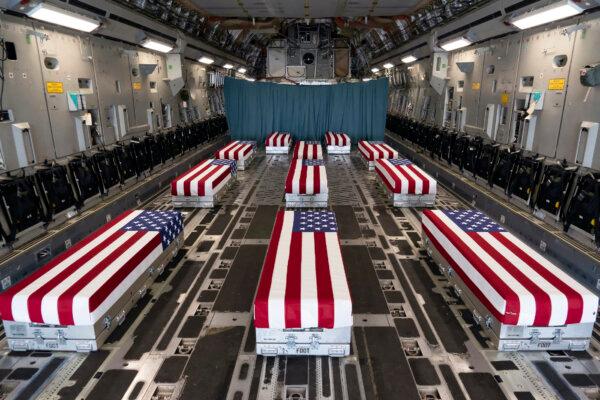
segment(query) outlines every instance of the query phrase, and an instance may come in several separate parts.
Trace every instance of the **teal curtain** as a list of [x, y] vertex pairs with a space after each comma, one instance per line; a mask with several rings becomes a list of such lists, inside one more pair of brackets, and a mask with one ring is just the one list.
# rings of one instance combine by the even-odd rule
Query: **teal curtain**
[[310, 140], [321, 140], [327, 130], [342, 131], [348, 134], [355, 143], [358, 139], [383, 140], [386, 119], [388, 82], [385, 78], [359, 83], [345, 83], [330, 85], [291, 85], [262, 82], [253, 82], [231, 78], [225, 78], [224, 90], [225, 110], [231, 136], [235, 139], [254, 140], [263, 143], [267, 135], [274, 131], [287, 131], [293, 134], [295, 139]]

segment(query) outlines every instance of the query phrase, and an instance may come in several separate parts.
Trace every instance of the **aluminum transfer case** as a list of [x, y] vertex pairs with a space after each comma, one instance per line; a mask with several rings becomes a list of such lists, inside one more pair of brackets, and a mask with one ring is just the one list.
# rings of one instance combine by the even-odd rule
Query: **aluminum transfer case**
[[301, 329], [280, 329], [256, 328], [256, 350], [258, 355], [269, 356], [292, 355], [330, 356], [339, 357], [348, 356], [350, 353], [350, 347], [352, 327], [341, 327], [330, 329], [315, 328]]
[[330, 154], [350, 154], [351, 150], [351, 146], [350, 145], [346, 146], [340, 146], [328, 145], [327, 148], [327, 153]]
[[233, 184], [237, 177], [231, 176], [232, 177], [222, 184], [218, 186], [213, 194], [202, 196], [188, 196], [172, 195], [172, 203], [175, 208], [184, 208], [188, 207], [195, 208], [212, 208], [217, 205], [218, 201], [224, 196], [227, 191]]
[[532, 326], [508, 325], [499, 322], [470, 290], [457, 273], [455, 273], [443, 256], [438, 252], [427, 237], [427, 235], [422, 235], [427, 252], [439, 267], [441, 271], [448, 280], [454, 291], [464, 302], [472, 314], [474, 321], [479, 324], [496, 348], [500, 351], [568, 351], [583, 351], [588, 348], [593, 329], [593, 323], [583, 323], [558, 326], [544, 326], [540, 327]]
[[291, 208], [323, 208], [328, 206], [328, 193], [322, 193], [311, 195], [294, 194], [290, 193], [285, 194], [286, 203], [286, 207]]
[[288, 154], [289, 154], [290, 147], [289, 145], [287, 146], [265, 146], [265, 150], [267, 155]]
[[177, 253], [183, 244], [183, 230], [162, 253], [133, 284], [110, 308], [94, 325], [55, 325], [7, 321], [3, 321], [9, 348], [15, 351], [41, 350], [86, 352], [98, 350], [109, 336], [125, 319], [128, 313], [138, 300], [145, 296], [147, 290], [154, 281], [164, 270], [166, 266]]
[[381, 178], [377, 180], [377, 185], [383, 189], [386, 193], [388, 198], [393, 202], [393, 207], [415, 207], [420, 208], [433, 207], [435, 204], [436, 194], [411, 194], [395, 193], [386, 185], [381, 182]]

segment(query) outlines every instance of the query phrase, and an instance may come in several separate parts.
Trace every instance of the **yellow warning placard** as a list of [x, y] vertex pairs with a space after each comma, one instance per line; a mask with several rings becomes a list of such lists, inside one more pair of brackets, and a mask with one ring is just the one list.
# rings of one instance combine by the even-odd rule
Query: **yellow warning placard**
[[554, 90], [556, 91], [565, 89], [565, 79], [563, 78], [558, 78], [556, 79], [550, 79], [548, 82], [548, 90]]
[[473, 82], [471, 86], [472, 90], [480, 90], [481, 83], [479, 82]]
[[501, 103], [504, 107], [505, 106], [509, 103], [509, 94], [505, 92], [501, 94]]
[[133, 89], [136, 90], [141, 90], [142, 86], [141, 82], [134, 82], [133, 85]]
[[64, 91], [63, 83], [61, 82], [55, 82], [50, 81], [46, 82], [46, 89], [47, 93], [52, 94], [62, 94]]

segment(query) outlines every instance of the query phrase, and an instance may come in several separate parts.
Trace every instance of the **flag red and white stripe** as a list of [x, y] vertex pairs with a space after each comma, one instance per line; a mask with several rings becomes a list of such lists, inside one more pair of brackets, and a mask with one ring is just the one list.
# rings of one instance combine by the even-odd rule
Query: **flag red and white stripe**
[[285, 193], [305, 195], [321, 194], [328, 193], [328, 186], [326, 170], [324, 161], [320, 160], [293, 160], [290, 166], [286, 180], [285, 189]]
[[208, 159], [203, 161], [185, 173], [179, 176], [171, 182], [171, 194], [175, 196], [209, 196], [216, 193], [231, 179], [232, 173], [231, 167], [227, 165], [218, 165], [213, 163], [214, 159]]
[[358, 141], [358, 149], [365, 159], [369, 161], [373, 161], [379, 159], [391, 159], [398, 158], [398, 152], [394, 149], [388, 145], [382, 142]]
[[343, 147], [350, 146], [351, 142], [350, 138], [347, 134], [343, 133], [337, 133], [329, 131], [328, 131], [325, 136], [326, 136], [326, 142], [328, 146], [334, 146]]
[[240, 141], [233, 141], [215, 153], [215, 158], [220, 159], [240, 160], [249, 158], [254, 150], [252, 144], [248, 143], [244, 143]]
[[314, 142], [300, 141], [295, 144], [293, 154], [293, 158], [296, 159], [319, 160], [323, 159], [323, 153], [321, 144], [318, 142]]
[[284, 132], [273, 132], [266, 138], [265, 146], [270, 147], [288, 147], [291, 142], [291, 137], [290, 133]]
[[561, 326], [566, 324], [595, 323], [598, 304], [598, 297], [558, 267], [480, 212], [472, 210], [446, 211], [438, 210], [424, 210], [422, 218], [423, 232], [437, 251], [441, 254], [472, 292], [496, 319], [507, 325], [540, 326]]
[[[0, 313], [3, 320], [60, 325], [93, 325], [116, 303], [129, 291], [131, 287], [163, 253], [166, 237], [173, 239], [183, 230], [183, 221], [180, 213], [169, 211], [154, 211], [136, 210], [125, 212], [59, 255], [27, 277], [0, 294]], [[151, 215], [157, 215], [165, 218], [157, 222]], [[136, 228], [140, 224], [147, 224], [146, 228]], [[168, 232], [159, 230], [167, 227]]]
[[340, 248], [334, 212], [326, 211], [279, 211], [276, 220], [263, 268], [255, 301], [254, 312], [256, 328], [288, 329], [293, 328], [321, 328], [328, 329], [352, 326], [352, 305]]
[[375, 163], [375, 170], [382, 181], [392, 193], [403, 194], [415, 194], [420, 195], [436, 193], [437, 184], [435, 180], [421, 169], [407, 160], [402, 160], [396, 159], [392, 160], [386, 159], [378, 159]]

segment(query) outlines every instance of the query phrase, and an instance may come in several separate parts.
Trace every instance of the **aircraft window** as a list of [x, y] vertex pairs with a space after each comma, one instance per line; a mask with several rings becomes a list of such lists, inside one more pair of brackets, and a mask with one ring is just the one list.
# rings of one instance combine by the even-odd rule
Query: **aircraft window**
[[45, 57], [44, 62], [45, 67], [48, 69], [53, 70], [57, 70], [59, 66], [59, 62], [57, 58], [53, 57]]
[[489, 65], [486, 69], [487, 74], [494, 74], [495, 70], [495, 66], [493, 65]]
[[85, 78], [78, 78], [78, 85], [80, 89], [91, 89], [92, 85], [92, 83], [91, 79]]
[[115, 81], [115, 85], [116, 91], [119, 95], [121, 92], [121, 85], [119, 80]]
[[137, 67], [134, 67], [133, 69], [132, 67], [131, 74], [135, 77], [139, 76], [139, 69]]
[[4, 44], [6, 55], [6, 59], [11, 60], [17, 60], [17, 56], [16, 49], [14, 42], [6, 41]]
[[558, 55], [553, 58], [553, 65], [558, 68], [563, 67], [567, 64], [568, 58], [566, 55]]

